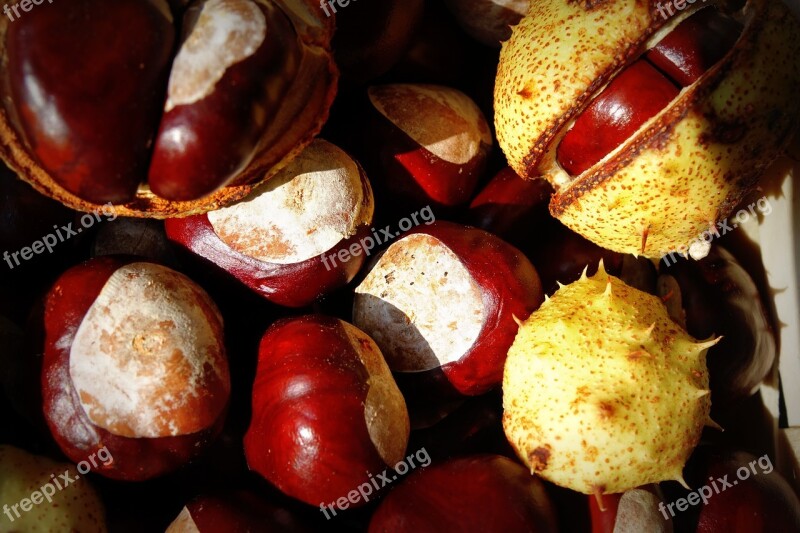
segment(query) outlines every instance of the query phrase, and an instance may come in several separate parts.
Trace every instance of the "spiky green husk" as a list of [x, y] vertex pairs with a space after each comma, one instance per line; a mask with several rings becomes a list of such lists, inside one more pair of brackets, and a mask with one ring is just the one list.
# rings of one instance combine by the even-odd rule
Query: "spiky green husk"
[[633, 288], [605, 272], [602, 263], [597, 274], [561, 288], [523, 323], [508, 354], [503, 380], [504, 430], [511, 444], [531, 471], [557, 484], [587, 494], [614, 493], [665, 480], [682, 480], [682, 467], [699, 440], [703, 426], [712, 423], [709, 418], [710, 402], [705, 353], [717, 340], [702, 342], [695, 340], [670, 319], [662, 302], [657, 298]]

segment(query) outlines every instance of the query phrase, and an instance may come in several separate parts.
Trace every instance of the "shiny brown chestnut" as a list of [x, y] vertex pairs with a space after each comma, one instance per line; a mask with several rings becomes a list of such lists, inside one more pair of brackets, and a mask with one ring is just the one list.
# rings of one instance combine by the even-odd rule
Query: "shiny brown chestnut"
[[541, 533], [558, 531], [552, 505], [541, 481], [531, 475], [523, 466], [505, 457], [494, 455], [472, 455], [451, 460], [414, 471], [384, 499], [371, 519], [369, 533], [410, 533], [424, 531], [523, 531]]
[[384, 200], [390, 210], [406, 213], [430, 204], [433, 208], [452, 208], [468, 202], [486, 165], [492, 141], [490, 128], [480, 109], [467, 95], [449, 87], [419, 84], [394, 84], [369, 87], [368, 92], [368, 124], [365, 128], [360, 156], [373, 181], [379, 201]]
[[225, 271], [268, 300], [291, 307], [302, 307], [352, 280], [377, 242], [370, 233], [374, 206], [372, 191], [368, 180], [360, 165], [342, 150], [318, 138], [274, 178], [259, 187], [245, 200], [206, 214], [166, 220], [167, 237], [179, 245]]
[[409, 378], [428, 380], [431, 372], [442, 372], [446, 381], [461, 394], [472, 395], [482, 394], [500, 383], [507, 352], [517, 332], [519, 320], [524, 320], [544, 301], [541, 286], [536, 270], [520, 251], [490, 233], [474, 228], [448, 222], [437, 221], [411, 230], [389, 247], [377, 261], [356, 290], [353, 313], [354, 323], [372, 336], [381, 348], [393, 372], [408, 373]]
[[267, 124], [274, 120], [291, 81], [297, 74], [300, 49], [290, 45], [297, 37], [289, 19], [275, 4], [261, 5], [251, 1], [219, 2], [208, 0], [190, 8], [184, 18], [184, 25], [190, 27], [172, 66], [164, 112], [149, 167], [148, 184], [155, 194], [168, 200], [191, 200], [207, 195], [227, 183], [249, 163]]
[[525, 180], [520, 177], [509, 167], [505, 167], [496, 174], [471, 201], [467, 215], [467, 221], [472, 225], [495, 234], [517, 246], [533, 242], [531, 228], [550, 218], [547, 205], [553, 192], [552, 186], [544, 179]]
[[125, 202], [133, 196], [147, 169], [150, 148], [157, 125], [175, 37], [172, 17], [162, 0], [124, 0], [111, 4], [97, 0], [44, 4], [7, 25], [4, 41], [8, 69], [5, 77], [10, 89], [10, 102], [5, 111], [14, 113], [15, 121], [36, 162], [58, 185], [71, 194], [96, 204]]
[[176, 469], [198, 455], [221, 429], [230, 393], [230, 381], [223, 339], [223, 325], [218, 310], [203, 290], [183, 275], [160, 265], [139, 259], [107, 256], [92, 259], [68, 270], [56, 282], [46, 297], [44, 320], [45, 335], [42, 380], [45, 418], [54, 438], [68, 458], [78, 463], [104, 447], [114, 459], [96, 468], [97, 473], [116, 479], [145, 480]]
[[721, 335], [723, 340], [708, 350], [707, 359], [713, 404], [718, 407], [752, 395], [771, 369], [776, 356], [777, 349], [773, 326], [768, 316], [754, 282], [732, 254], [720, 245], [714, 245], [706, 258], [698, 261], [680, 260], [673, 263], [668, 257], [660, 265], [660, 291], [668, 305], [679, 306], [678, 321], [684, 320], [688, 332], [696, 338], [707, 338], [713, 335]]
[[[41, 5], [17, 21], [0, 20], [0, 55], [9, 66], [1, 86], [4, 107], [0, 112], [0, 156], [37, 189], [76, 209], [89, 210], [109, 201], [117, 204], [120, 215], [161, 217], [207, 211], [245, 196], [254, 182], [266, 180], [308, 143], [323, 125], [335, 92], [337, 73], [330, 50], [333, 22], [320, 16], [312, 0], [199, 0], [186, 9], [182, 22], [174, 21], [166, 0], [124, 1], [107, 5], [96, 0]], [[175, 26], [183, 26], [183, 38], [175, 53]]]
[[339, 319], [317, 315], [279, 320], [266, 331], [259, 347], [258, 366], [253, 390], [252, 419], [244, 439], [245, 456], [250, 467], [288, 495], [314, 506], [334, 504], [339, 509], [364, 505], [371, 498], [360, 496], [357, 490], [362, 484], [372, 492], [371, 478], [403, 460], [409, 433], [409, 422], [405, 402], [378, 347], [372, 339], [359, 329]]

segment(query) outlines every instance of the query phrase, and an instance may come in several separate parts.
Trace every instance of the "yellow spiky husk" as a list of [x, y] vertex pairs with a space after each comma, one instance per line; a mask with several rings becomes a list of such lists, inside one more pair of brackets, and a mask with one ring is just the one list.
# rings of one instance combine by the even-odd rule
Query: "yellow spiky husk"
[[712, 342], [700, 343], [671, 321], [660, 299], [640, 291], [607, 274], [601, 263], [598, 273], [561, 288], [523, 323], [509, 352], [503, 379], [504, 431], [519, 456], [534, 473], [561, 486], [587, 494], [623, 492], [641, 485], [673, 479], [682, 482], [682, 468], [699, 440], [704, 425], [709, 423], [710, 399], [705, 355]]

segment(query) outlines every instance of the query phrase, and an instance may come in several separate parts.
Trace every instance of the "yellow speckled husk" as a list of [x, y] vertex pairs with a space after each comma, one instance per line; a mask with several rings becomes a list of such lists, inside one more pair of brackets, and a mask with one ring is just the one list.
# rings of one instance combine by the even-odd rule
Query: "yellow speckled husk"
[[682, 468], [700, 438], [703, 426], [709, 422], [710, 403], [705, 353], [717, 341], [697, 342], [670, 319], [661, 301], [607, 274], [601, 265], [597, 274], [561, 288], [523, 323], [508, 354], [503, 380], [504, 432], [522, 461], [536, 474], [561, 486], [587, 494], [619, 493], [641, 485], [672, 479], [682, 481]]
[[598, 2], [596, 7], [587, 9], [581, 3], [564, 0], [532, 0], [528, 13], [513, 30], [510, 40], [503, 43], [495, 86], [495, 123], [498, 140], [512, 168], [523, 177], [533, 175], [537, 163], [558, 131], [580, 108], [581, 104], [606, 83], [613, 72], [635, 56], [639, 47], [663, 20], [653, 16], [646, 3], [627, 1]]
[[[727, 217], [741, 198], [753, 188], [764, 169], [782, 152], [800, 122], [800, 100], [797, 96], [800, 74], [800, 25], [778, 0], [751, 0], [744, 11], [747, 21], [741, 38], [727, 56], [690, 87], [685, 89], [663, 112], [646, 123], [631, 139], [589, 170], [571, 180], [555, 161], [556, 134], [550, 135], [546, 149], [532, 145], [524, 137], [520, 144], [503, 143], [509, 132], [499, 133], [505, 123], [503, 117], [514, 109], [498, 110], [498, 139], [515, 170], [525, 176], [542, 174], [557, 186], [550, 212], [567, 226], [601, 246], [618, 252], [639, 254], [656, 259], [671, 251], [685, 252], [688, 245], [718, 221]], [[502, 52], [509, 55], [517, 48], [527, 46], [537, 55], [535, 44], [524, 44], [531, 36], [518, 29]], [[525, 113], [538, 113], [543, 121], [552, 123], [556, 110], [540, 107]], [[496, 105], [501, 106], [510, 81], [497, 80]], [[595, 16], [587, 12], [564, 23], [582, 25]], [[531, 12], [567, 2], [544, 3], [534, 0]], [[600, 6], [626, 4], [633, 2], [607, 2]], [[503, 66], [497, 73], [510, 79]], [[569, 73], [584, 67], [566, 68]]]

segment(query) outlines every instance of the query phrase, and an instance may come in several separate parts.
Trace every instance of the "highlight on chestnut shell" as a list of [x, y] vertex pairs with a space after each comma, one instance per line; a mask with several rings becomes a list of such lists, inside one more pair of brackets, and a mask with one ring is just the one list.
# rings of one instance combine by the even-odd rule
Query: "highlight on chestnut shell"
[[338, 75], [330, 47], [334, 21], [322, 16], [313, 0], [202, 0], [187, 6], [181, 20], [175, 20], [164, 0], [123, 0], [110, 4], [94, 0], [78, 0], [45, 5], [14, 21], [0, 18], [0, 54], [8, 68], [2, 73], [0, 117], [0, 158], [36, 189], [74, 209], [89, 211], [109, 201], [116, 205], [120, 215], [161, 218], [209, 211], [248, 195], [253, 185], [270, 178], [313, 139], [324, 123], [335, 94]]
[[64, 272], [46, 296], [44, 318], [44, 358], [42, 380], [45, 418], [53, 436], [66, 456], [78, 463], [105, 446], [114, 460], [97, 468], [96, 472], [114, 479], [145, 480], [170, 472], [196, 457], [222, 429], [230, 392], [230, 380], [223, 338], [223, 324], [218, 310], [206, 293], [184, 275], [154, 263], [133, 258], [108, 256], [91, 259]]
[[[244, 439], [245, 455], [250, 468], [265, 478], [286, 494], [313, 506], [345, 499], [349, 493], [404, 458], [410, 430], [406, 404], [377, 345], [366, 333], [341, 320], [319, 314], [278, 320], [268, 328], [261, 340], [252, 400], [252, 419]], [[365, 505], [367, 501], [361, 499], [352, 506]]]
[[360, 165], [345, 152], [327, 141], [316, 139], [270, 181], [259, 186], [244, 200], [206, 214], [168, 219], [165, 224], [169, 239], [232, 276], [261, 296], [277, 304], [292, 307], [307, 306], [321, 296], [349, 283], [358, 272], [375, 243], [370, 233], [374, 212], [374, 200], [369, 180]]

